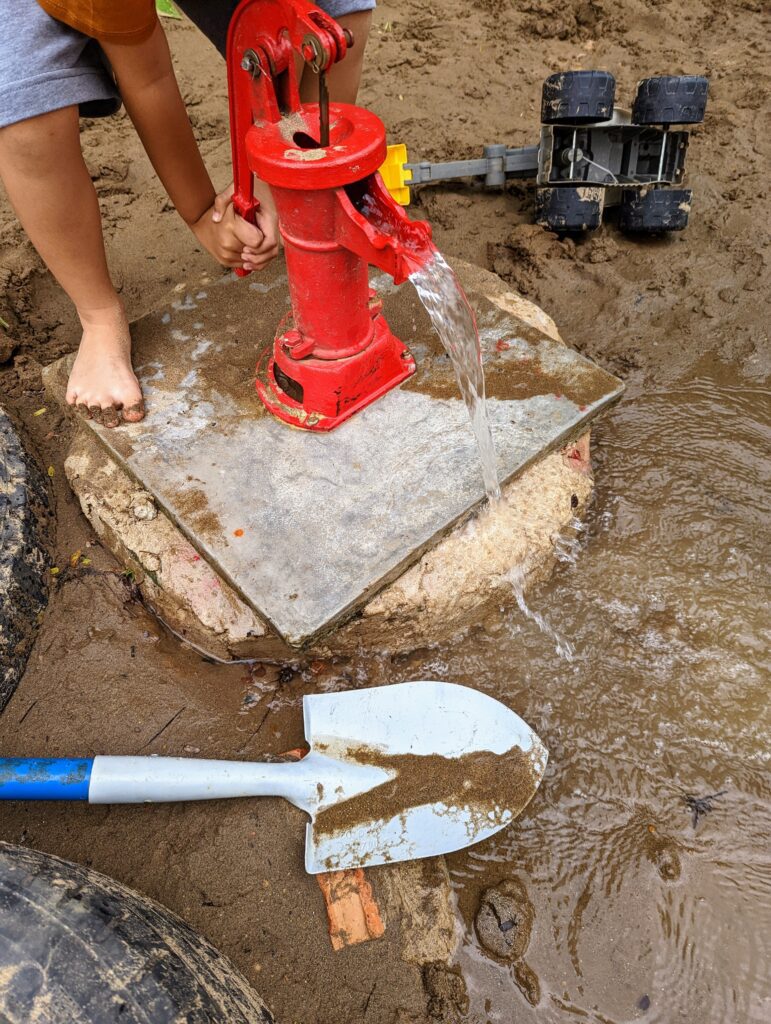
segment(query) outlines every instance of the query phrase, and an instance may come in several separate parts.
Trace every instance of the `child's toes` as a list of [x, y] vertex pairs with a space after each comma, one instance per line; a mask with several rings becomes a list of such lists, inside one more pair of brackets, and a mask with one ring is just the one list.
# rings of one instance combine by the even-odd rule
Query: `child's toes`
[[90, 416], [89, 409], [87, 404], [81, 401], [77, 401], [75, 405], [76, 412], [84, 418], [89, 420]]
[[124, 406], [122, 413], [123, 420], [127, 422], [139, 422], [144, 418], [145, 414], [144, 402], [141, 399], [137, 402], [128, 406]]
[[102, 425], [106, 427], [111, 428], [118, 426], [121, 422], [121, 418], [118, 409], [113, 405], [109, 405], [101, 410], [102, 417], [101, 420]]
[[101, 425], [103, 421], [103, 411], [100, 405], [93, 404], [88, 406], [89, 417]]

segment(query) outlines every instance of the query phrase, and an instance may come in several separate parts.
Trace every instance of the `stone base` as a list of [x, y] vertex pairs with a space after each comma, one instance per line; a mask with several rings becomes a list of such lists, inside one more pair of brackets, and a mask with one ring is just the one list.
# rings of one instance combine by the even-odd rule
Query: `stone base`
[[[463, 264], [458, 269], [467, 289], [516, 325], [516, 336], [538, 351], [549, 345], [550, 371], [542, 370], [546, 380], [529, 380], [527, 394], [504, 403], [526, 436], [543, 437], [541, 453], [521, 455], [519, 472], [503, 486], [503, 499], [494, 509], [482, 504], [476, 517], [463, 516], [429, 543], [415, 541], [417, 558], [410, 567], [391, 573], [392, 583], [363, 589], [359, 607], [337, 618], [337, 627], [316, 631], [291, 644], [260, 614], [254, 600], [244, 600], [244, 587], [234, 587], [205, 542], [197, 543], [195, 527], [164, 511], [164, 499], [137, 482], [137, 468], [119, 445], [138, 446], [130, 427], [126, 441], [118, 437], [126, 428], [110, 432], [88, 423], [80, 432], [65, 463], [65, 471], [87, 517], [106, 546], [132, 571], [149, 604], [169, 626], [187, 640], [220, 658], [245, 657], [280, 659], [297, 655], [324, 656], [349, 653], [363, 646], [396, 652], [439, 641], [473, 622], [487, 607], [511, 594], [512, 578], [525, 587], [548, 573], [554, 561], [554, 539], [584, 507], [591, 493], [588, 421], [621, 393], [620, 383], [563, 347], [554, 323], [539, 308], [509, 291], [494, 274]], [[585, 392], [589, 377], [596, 398], [579, 406], [580, 397], [570, 396], [572, 366]], [[46, 383], [61, 400], [63, 366], [48, 369]], [[446, 373], [438, 353], [428, 353], [424, 360], [437, 364], [437, 374]], [[349, 515], [359, 516], [366, 532], [368, 509], [354, 506]], [[175, 454], [160, 447], [159, 458], [166, 459]], [[271, 430], [289, 430], [278, 424], [270, 424]], [[282, 505], [277, 498], [275, 515], [280, 516]], [[564, 405], [574, 409], [565, 420]], [[319, 443], [305, 434], [302, 442]], [[572, 430], [575, 439], [564, 445]]]
[[[397, 580], [374, 597], [356, 618], [302, 652], [310, 658], [351, 653], [363, 646], [397, 653], [440, 641], [474, 622], [487, 608], [510, 597], [513, 578], [525, 589], [547, 576], [555, 561], [554, 540], [585, 507], [592, 492], [588, 433], [566, 449], [549, 454], [503, 488], [500, 505], [450, 533]], [[80, 431], [65, 462], [66, 475], [98, 537], [133, 576], [149, 606], [183, 639], [224, 660], [243, 656], [276, 661], [298, 655], [275, 634], [197, 552], [148, 494], [120, 467], [88, 433]]]
[[89, 432], [80, 429], [65, 460], [65, 473], [82, 509], [101, 541], [133, 577], [149, 607], [169, 626], [188, 641], [223, 659], [244, 656], [279, 657], [286, 653], [283, 643], [274, 636], [256, 614], [213, 569], [192, 546], [179, 529], [156, 505], [154, 499], [110, 457]]

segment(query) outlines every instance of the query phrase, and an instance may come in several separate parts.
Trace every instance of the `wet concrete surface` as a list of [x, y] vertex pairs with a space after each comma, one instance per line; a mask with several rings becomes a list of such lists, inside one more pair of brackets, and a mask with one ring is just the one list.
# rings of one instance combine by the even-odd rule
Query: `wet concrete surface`
[[[418, 370], [406, 387], [393, 390], [330, 434], [294, 430], [267, 415], [253, 388], [255, 363], [288, 311], [288, 290], [280, 260], [255, 282], [223, 277], [207, 286], [180, 291], [178, 300], [133, 324], [135, 363], [147, 398], [148, 414], [143, 422], [111, 431], [90, 420], [88, 425], [112, 455], [154, 496], [200, 552], [262, 618], [293, 646], [308, 644], [359, 609], [380, 588], [399, 575], [485, 498], [477, 451], [452, 368], [410, 284], [396, 290], [384, 274], [376, 277], [388, 322], [417, 358]], [[565, 345], [541, 334], [472, 292], [491, 388], [488, 408], [496, 444], [500, 480], [505, 482], [539, 457], [584, 431], [589, 421], [621, 395], [621, 382]], [[54, 395], [62, 403], [69, 363], [65, 360], [46, 371]]]

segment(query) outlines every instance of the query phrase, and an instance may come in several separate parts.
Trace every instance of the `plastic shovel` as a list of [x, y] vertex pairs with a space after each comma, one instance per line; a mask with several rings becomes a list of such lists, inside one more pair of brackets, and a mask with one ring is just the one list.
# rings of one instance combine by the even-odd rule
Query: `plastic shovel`
[[92, 759], [0, 759], [0, 799], [87, 800], [91, 803], [137, 803], [280, 795], [311, 816], [306, 832], [305, 865], [310, 874], [445, 854], [488, 838], [510, 823], [531, 799], [542, 777], [549, 755], [536, 734], [514, 713], [498, 701], [470, 688], [445, 682], [419, 681], [354, 691], [303, 697], [304, 725], [310, 753], [295, 763], [271, 763], [146, 756], [98, 756]]

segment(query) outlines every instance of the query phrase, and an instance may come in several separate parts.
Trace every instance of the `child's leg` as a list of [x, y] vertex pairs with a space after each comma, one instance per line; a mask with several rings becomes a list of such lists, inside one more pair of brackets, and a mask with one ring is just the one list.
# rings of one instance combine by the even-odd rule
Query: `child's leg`
[[50, 270], [75, 304], [84, 331], [68, 387], [66, 401], [108, 426], [117, 425], [121, 418], [135, 422], [144, 416], [141, 390], [131, 366], [129, 329], [123, 306], [112, 285], [107, 267], [97, 197], [80, 149], [78, 107], [70, 106], [0, 128], [0, 175], [23, 228]]

